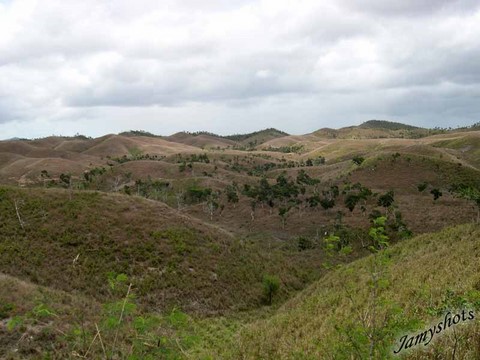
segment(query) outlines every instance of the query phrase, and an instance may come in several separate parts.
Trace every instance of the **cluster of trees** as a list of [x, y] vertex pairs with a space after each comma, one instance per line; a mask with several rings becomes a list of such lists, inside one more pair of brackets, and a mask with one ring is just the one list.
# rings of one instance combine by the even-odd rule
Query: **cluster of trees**
[[132, 130], [124, 132], [123, 132], [119, 134], [119, 135], [131, 137], [137, 136], [150, 137], [161, 137], [160, 135], [156, 135], [150, 132], [143, 130]]
[[165, 201], [169, 191], [170, 187], [170, 183], [162, 180], [154, 180], [149, 177], [145, 180], [137, 179], [134, 185], [124, 185], [123, 190], [124, 193], [130, 195], [134, 194], [138, 196], [142, 196], [146, 198]]
[[325, 164], [326, 161], [325, 157], [321, 156], [319, 156], [313, 159], [309, 158], [305, 161], [305, 166], [309, 167], [313, 166], [317, 166]]
[[195, 154], [187, 155], [185, 156], [181, 154], [177, 154], [176, 161], [178, 163], [186, 163], [188, 162], [193, 163], [197, 162], [202, 163], [206, 163], [206, 164], [210, 163], [210, 159], [206, 153], [202, 153], [204, 154]]
[[317, 166], [325, 164], [325, 159], [322, 155], [315, 158], [309, 158], [306, 160], [297, 161], [289, 160], [283, 159], [285, 158], [280, 159], [280, 162], [270, 162], [258, 164], [255, 164], [245, 159], [242, 162], [237, 155], [233, 160], [224, 160], [229, 163], [224, 167], [228, 170], [234, 171], [240, 173], [244, 172], [250, 176], [264, 176], [269, 171], [275, 169], [281, 169], [303, 167], [308, 167]]
[[[154, 155], [138, 153], [137, 151], [133, 150], [133, 153], [130, 153], [130, 155], [124, 155], [121, 157], [114, 157], [114, 158], [107, 156], [107, 158], [119, 164], [121, 164], [132, 161], [145, 160], [147, 160], [160, 161], [165, 159], [165, 156]], [[112, 165], [114, 164], [110, 164], [108, 165]]]
[[[320, 181], [310, 176], [303, 169], [298, 172], [295, 180], [288, 178], [285, 173], [280, 174], [276, 179], [273, 185], [265, 178], [260, 179], [256, 185], [245, 184], [241, 193], [250, 199], [252, 220], [255, 220], [255, 210], [259, 204], [262, 208], [267, 206], [272, 214], [273, 209], [277, 208], [283, 226], [285, 226], [288, 215], [293, 208], [297, 208], [301, 212], [307, 208], [314, 209], [320, 206], [325, 210], [335, 207], [338, 198], [343, 195], [344, 205], [351, 213], [358, 205], [364, 215], [367, 211], [367, 204], [388, 209], [392, 207], [394, 202], [394, 192], [390, 191], [380, 195], [373, 193], [372, 190], [359, 183], [353, 184], [346, 183], [341, 191], [337, 185], [327, 185], [321, 186]], [[231, 186], [228, 191], [231, 195], [232, 201], [238, 201], [238, 195], [235, 194], [236, 186]]]
[[185, 157], [181, 154], [177, 154], [177, 163], [179, 163], [179, 171], [184, 172], [187, 168], [192, 173], [192, 177], [194, 175], [193, 168], [193, 164], [196, 163], [203, 163], [210, 164], [210, 160], [207, 155], [208, 154], [204, 153], [199, 155], [195, 154], [190, 155]]
[[40, 179], [45, 187], [53, 187], [57, 186], [70, 189], [78, 189], [82, 190], [89, 189], [93, 186], [97, 189], [100, 187], [100, 183], [104, 180], [102, 176], [108, 171], [105, 167], [96, 167], [89, 170], [84, 171], [83, 177], [78, 177], [74, 178], [71, 173], [62, 173], [56, 178], [51, 175], [46, 169], [42, 170], [40, 174]]
[[361, 165], [364, 162], [365, 158], [361, 156], [356, 156], [352, 158], [352, 162], [357, 165]]
[[286, 153], [301, 153], [304, 148], [304, 146], [295, 144], [295, 145], [286, 146], [274, 147], [270, 146], [262, 150], [264, 151], [268, 151]]
[[274, 137], [287, 136], [288, 134], [282, 131], [278, 130], [274, 128], [267, 128], [267, 129], [245, 134], [237, 134], [225, 136], [223, 136], [223, 138], [235, 141], [244, 141], [250, 138], [256, 137], [257, 138], [270, 137]]

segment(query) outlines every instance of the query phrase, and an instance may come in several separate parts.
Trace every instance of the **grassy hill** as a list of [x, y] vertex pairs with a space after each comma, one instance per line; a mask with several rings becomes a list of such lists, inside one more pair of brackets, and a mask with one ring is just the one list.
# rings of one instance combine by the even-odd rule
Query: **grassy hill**
[[237, 143], [218, 135], [206, 132], [190, 133], [184, 132], [180, 132], [170, 136], [166, 138], [170, 141], [176, 142], [188, 145], [206, 149], [211, 148], [224, 148], [235, 145]]
[[[253, 323], [241, 330], [236, 349], [232, 350], [226, 349], [221, 358], [244, 359], [344, 359], [368, 357], [369, 341], [361, 335], [373, 326], [371, 313], [374, 309], [371, 302], [370, 270], [373, 255], [333, 271], [283, 306], [270, 318]], [[478, 311], [480, 307], [480, 278], [478, 270], [480, 227], [473, 225], [462, 225], [436, 233], [420, 236], [401, 243], [388, 250], [389, 262], [385, 270], [385, 281], [378, 295], [381, 299], [376, 310], [377, 321], [388, 321], [382, 341], [377, 344], [378, 352], [374, 358], [392, 358], [392, 348], [398, 349], [401, 336], [427, 330], [430, 325], [443, 319], [444, 312], [449, 309], [453, 311], [458, 307], [470, 307]], [[405, 358], [420, 359], [449, 358], [456, 347], [457, 359], [472, 359], [478, 356], [478, 346], [480, 342], [478, 321], [458, 328], [456, 334], [451, 330], [442, 335], [428, 347], [419, 345], [419, 352], [410, 352]]]
[[[473, 238], [478, 237], [478, 227], [464, 224], [477, 218], [477, 203], [459, 197], [459, 184], [471, 186], [471, 197], [480, 186], [479, 131], [435, 131], [375, 120], [359, 126], [337, 129], [323, 129], [314, 134], [289, 135], [274, 129], [228, 137], [207, 133], [179, 133], [163, 138], [139, 131], [93, 138], [78, 136], [0, 142], [0, 358], [82, 358], [197, 359], [269, 359], [368, 358], [362, 351], [369, 340], [364, 331], [374, 321], [370, 318], [359, 325], [357, 316], [368, 308], [372, 257], [368, 257], [369, 229], [373, 218], [388, 213], [387, 232], [392, 246], [387, 253], [389, 263], [381, 293], [385, 307], [379, 307], [379, 316], [389, 315], [381, 337], [391, 342], [403, 331], [416, 331], [437, 318], [445, 305], [475, 302], [479, 288], [472, 268], [479, 251]], [[426, 349], [432, 358], [451, 358], [453, 336], [446, 334]], [[466, 343], [478, 343], [477, 334], [458, 332], [456, 352], [467, 358], [474, 358]], [[266, 291], [277, 283], [279, 287], [271, 298]], [[333, 247], [327, 246], [332, 236], [339, 238]], [[99, 340], [100, 334], [108, 347], [104, 350]], [[388, 358], [389, 354], [378, 353], [376, 358]], [[411, 354], [411, 358], [423, 358], [424, 354]]]
[[375, 128], [394, 130], [410, 130], [419, 129], [419, 127], [417, 127], [401, 123], [388, 121], [384, 120], [370, 120], [365, 122], [358, 126], [358, 127], [362, 128], [366, 128], [370, 129]]
[[444, 132], [443, 130], [426, 129], [401, 123], [382, 120], [369, 120], [357, 126], [351, 126], [338, 129], [323, 128], [314, 132], [313, 134], [321, 138], [344, 139], [368, 139], [391, 138], [399, 138], [416, 139]]
[[282, 277], [286, 285], [280, 297], [285, 298], [318, 277], [322, 270], [315, 267], [325, 257], [316, 250], [299, 252], [296, 243], [272, 239], [270, 235], [243, 237], [179, 212], [159, 202], [131, 196], [93, 192], [81, 192], [56, 189], [23, 189], [0, 187], [0, 194], [0, 272], [53, 289], [69, 292], [76, 291], [101, 301], [108, 293], [108, 277], [111, 272], [127, 274], [135, 284], [139, 302], [147, 309], [179, 307], [192, 313], [203, 314], [225, 313], [254, 308], [263, 302], [261, 283], [263, 274], [274, 273]]
[[282, 131], [278, 130], [274, 128], [270, 128], [246, 134], [240, 134], [225, 136], [226, 139], [232, 140], [240, 143], [244, 145], [247, 145], [252, 147], [257, 146], [272, 139], [279, 138], [284, 136], [288, 136], [288, 134]]
[[[128, 355], [133, 349], [141, 348], [145, 356], [155, 350], [156, 358], [179, 359], [368, 359], [371, 343], [368, 336], [376, 333], [373, 359], [389, 359], [400, 346], [402, 337], [421, 333], [444, 319], [446, 311], [459, 312], [464, 309], [480, 310], [480, 280], [478, 269], [480, 229], [478, 225], [467, 224], [448, 228], [436, 233], [422, 235], [393, 245], [380, 255], [371, 255], [340, 267], [334, 267], [315, 283], [277, 309], [265, 307], [251, 312], [204, 318], [192, 317], [176, 310], [160, 310], [164, 315], [157, 315], [158, 308], [142, 311], [140, 317], [135, 317], [136, 310], [132, 308], [125, 317], [125, 326], [120, 328], [116, 350]], [[98, 301], [77, 292], [68, 292], [40, 286], [8, 276], [0, 275], [0, 295], [3, 301], [0, 311], [0, 353], [10, 359], [38, 358], [47, 355], [63, 359], [74, 351], [83, 354], [88, 350], [93, 358], [104, 356], [99, 342], [92, 342], [95, 322], [101, 326], [105, 346], [110, 349], [115, 331], [110, 331], [102, 323], [103, 310]], [[420, 345], [402, 353], [401, 359], [427, 359], [450, 358], [455, 351], [455, 359], [476, 359], [480, 342], [478, 321], [472, 321], [440, 333], [428, 346]], [[133, 341], [140, 335], [143, 342], [148, 341], [153, 334], [163, 342], [146, 349]], [[10, 320], [19, 316], [21, 324], [8, 331], [2, 318]], [[145, 334], [139, 325], [156, 318], [155, 326]], [[372, 281], [374, 274], [379, 274], [376, 297], [372, 297], [373, 293]], [[105, 298], [110, 300], [114, 293], [111, 289]], [[23, 340], [27, 333], [29, 341]]]

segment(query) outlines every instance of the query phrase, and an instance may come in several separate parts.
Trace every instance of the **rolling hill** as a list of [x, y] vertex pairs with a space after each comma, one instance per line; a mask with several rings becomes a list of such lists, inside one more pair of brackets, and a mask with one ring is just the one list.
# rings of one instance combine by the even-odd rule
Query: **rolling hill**
[[[82, 136], [0, 141], [0, 357], [11, 359], [84, 357], [192, 359], [246, 359], [389, 358], [391, 347], [402, 333], [420, 331], [453, 304], [480, 305], [478, 282], [478, 221], [480, 182], [480, 132], [474, 128], [454, 130], [424, 129], [402, 124], [373, 120], [359, 126], [321, 130], [307, 135], [290, 135], [272, 128], [244, 135], [221, 136], [209, 133], [178, 133], [166, 138], [138, 130], [92, 138]], [[387, 324], [379, 329], [374, 355], [367, 354], [372, 318], [359, 325], [358, 313], [368, 314], [372, 263], [370, 230], [378, 217], [386, 216], [384, 231], [389, 240], [381, 292], [385, 303], [377, 309]], [[454, 348], [458, 358], [471, 359], [475, 351], [466, 344], [478, 342], [478, 325], [442, 335], [422, 352], [406, 352], [404, 358], [450, 358]], [[100, 335], [107, 345], [99, 343]]]
[[[393, 358], [393, 350], [398, 350], [401, 344], [400, 339], [404, 334], [414, 334], [428, 329], [432, 323], [441, 321], [446, 310], [456, 311], [459, 303], [463, 303], [462, 308], [470, 308], [478, 311], [480, 307], [480, 297], [478, 265], [480, 250], [478, 243], [480, 227], [472, 225], [463, 225], [408, 240], [389, 249], [390, 259], [385, 271], [385, 286], [380, 291], [381, 299], [391, 299], [393, 303], [378, 303], [377, 320], [382, 321], [388, 316], [391, 329], [378, 345], [374, 358]], [[271, 317], [248, 326], [241, 331], [237, 348], [232, 352], [228, 348], [223, 358], [261, 359], [293, 359], [301, 355], [302, 359], [350, 358], [349, 354], [368, 358], [370, 342], [354, 332], [368, 332], [374, 324], [362, 325], [362, 315], [368, 322], [371, 317], [367, 311], [373, 311], [369, 282], [372, 276], [368, 270], [373, 259], [372, 255], [332, 272], [285, 304]], [[441, 354], [446, 355], [456, 351], [459, 359], [471, 359], [478, 355], [478, 323], [472, 321], [458, 328], [459, 334], [454, 334], [452, 328], [427, 347], [421, 345], [401, 358], [418, 359], [433, 359]]]

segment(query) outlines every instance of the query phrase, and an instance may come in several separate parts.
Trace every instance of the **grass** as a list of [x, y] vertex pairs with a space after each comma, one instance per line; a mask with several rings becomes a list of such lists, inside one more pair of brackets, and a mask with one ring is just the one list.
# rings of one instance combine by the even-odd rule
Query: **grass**
[[[358, 310], [364, 311], [368, 302], [368, 264], [372, 257], [367, 257], [330, 273], [287, 303], [271, 318], [255, 322], [241, 330], [235, 348], [226, 350], [222, 358], [243, 359], [325, 359], [356, 358], [352, 352], [347, 356], [340, 351], [341, 347], [346, 347], [349, 341], [345, 334], [341, 333], [336, 329], [347, 326]], [[459, 299], [478, 309], [480, 305], [480, 279], [478, 268], [480, 227], [473, 225], [464, 225], [446, 229], [438, 233], [423, 235], [403, 242], [392, 247], [390, 251], [391, 262], [388, 267], [389, 277], [389, 284], [384, 290], [384, 297], [396, 303], [402, 310], [400, 316], [404, 324], [411, 324], [391, 336], [392, 347], [404, 332], [410, 333], [414, 330], [428, 329], [429, 324], [439, 319], [445, 308], [453, 303], [446, 300]], [[458, 335], [457, 350], [457, 359], [470, 359], [477, 355], [480, 343], [479, 328], [477, 324], [462, 327]], [[436, 354], [450, 357], [454, 346], [454, 335], [450, 331], [420, 353], [410, 352], [407, 358], [436, 358]], [[348, 292], [354, 293], [354, 302], [349, 300]]]
[[[284, 284], [277, 298], [282, 301], [320, 276], [316, 268], [323, 260], [323, 252], [313, 249], [300, 253], [296, 245], [289, 246], [289, 240], [264, 241], [265, 237], [255, 238], [236, 237], [214, 225], [209, 225], [174, 210], [160, 203], [133, 196], [83, 191], [78, 192], [58, 189], [24, 189], [0, 187], [0, 272], [50, 288], [69, 292], [76, 291], [101, 301], [108, 297], [108, 288], [105, 281], [110, 273], [124, 273], [132, 279], [141, 306], [146, 309], [170, 309], [175, 306], [195, 314], [207, 315], [252, 309], [263, 303], [262, 278], [265, 273], [277, 274]], [[19, 215], [14, 210], [17, 203]]]
[[[380, 194], [394, 188], [396, 205], [407, 225], [415, 234], [428, 232], [470, 220], [474, 213], [466, 201], [452, 197], [446, 190], [450, 184], [459, 182], [479, 186], [476, 134], [462, 133], [462, 137], [438, 142], [434, 139], [336, 140], [302, 140], [287, 145], [304, 144], [312, 152], [302, 155], [225, 149], [208, 151], [209, 164], [194, 162], [193, 170], [179, 171], [179, 154], [186, 158], [204, 151], [159, 139], [139, 137], [116, 137], [86, 141], [101, 147], [88, 152], [97, 156], [87, 156], [66, 140], [60, 140], [71, 152], [42, 152], [39, 156], [64, 157], [80, 169], [104, 166], [107, 170], [81, 191], [60, 189], [24, 188], [0, 186], [0, 358], [69, 358], [74, 350], [84, 354], [98, 326], [110, 344], [116, 337], [115, 330], [103, 328], [107, 308], [117, 316], [125, 293], [114, 299], [110, 280], [125, 277], [132, 285], [131, 310], [120, 330], [119, 347], [127, 354], [132, 343], [145, 336], [145, 342], [159, 341], [162, 350], [149, 358], [188, 359], [283, 359], [352, 358], [355, 349], [349, 335], [363, 341], [355, 314], [368, 305], [369, 257], [337, 269], [334, 264], [351, 262], [367, 253], [360, 241], [366, 237], [369, 219], [358, 207], [351, 213], [344, 206], [345, 195], [340, 195], [334, 209], [291, 209], [284, 230], [276, 207], [271, 213], [267, 206], [256, 206], [255, 220], [251, 220], [250, 199], [242, 195], [235, 207], [222, 198], [224, 207], [210, 218], [203, 204], [184, 204], [178, 212], [176, 194], [193, 186], [222, 190], [234, 181], [240, 186], [257, 183], [262, 175], [274, 180], [285, 169], [293, 180], [297, 175], [302, 160], [319, 155], [327, 157], [327, 164], [303, 168], [321, 182], [320, 190], [335, 184], [341, 187], [358, 182]], [[384, 299], [391, 300], [382, 311], [391, 315], [386, 340], [393, 341], [403, 333], [425, 328], [439, 317], [447, 305], [477, 302], [480, 280], [476, 273], [478, 227], [466, 225], [398, 242], [389, 252], [388, 284], [382, 292]], [[337, 211], [344, 211], [341, 238], [352, 246], [353, 252], [340, 262], [327, 259], [322, 237], [335, 229]], [[479, 340], [478, 327], [464, 327], [457, 333], [457, 357], [472, 358]], [[429, 353], [410, 353], [407, 358], [451, 357], [455, 342], [454, 334], [446, 333], [425, 350]], [[134, 145], [146, 153], [168, 155], [160, 161], [138, 160], [117, 164], [99, 156], [122, 154]], [[135, 180], [169, 182], [169, 191], [148, 194], [149, 199], [138, 198]], [[411, 130], [343, 129], [338, 137], [360, 137], [393, 136], [395, 131]], [[38, 168], [31, 167], [27, 178], [36, 179], [45, 165], [53, 177], [67, 171], [62, 160], [50, 170], [54, 160], [42, 159]], [[2, 176], [10, 181], [21, 178], [25, 170], [7, 156], [2, 164]], [[273, 296], [273, 306], [267, 306], [262, 281], [267, 274], [278, 277], [280, 286]], [[283, 133], [268, 131], [243, 141], [246, 149]], [[131, 186], [132, 197], [111, 192], [119, 184]], [[429, 190], [437, 186], [445, 195], [434, 203]], [[45, 139], [40, 142], [29, 142], [27, 153], [54, 140]], [[100, 358], [104, 353], [97, 342], [90, 356]], [[367, 159], [359, 166], [350, 161], [356, 154]], [[420, 194], [416, 186], [426, 180], [430, 187]], [[83, 170], [73, 171], [76, 184], [83, 178]], [[148, 351], [140, 344], [138, 358], [147, 358]], [[89, 338], [79, 333], [79, 324], [87, 328]], [[22, 152], [5, 142], [5, 150]], [[377, 200], [373, 198], [365, 205], [373, 209]], [[6, 328], [18, 320], [20, 324], [11, 331]], [[261, 167], [270, 164], [285, 165], [281, 168]]]

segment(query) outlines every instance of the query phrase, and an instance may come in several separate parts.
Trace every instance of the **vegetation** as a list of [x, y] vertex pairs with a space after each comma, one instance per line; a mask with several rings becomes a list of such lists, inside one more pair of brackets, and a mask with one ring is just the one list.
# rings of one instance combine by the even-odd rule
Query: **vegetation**
[[274, 147], [270, 146], [266, 148], [262, 149], [265, 151], [269, 151], [285, 153], [301, 153], [303, 149], [303, 145], [290, 145], [292, 146], [288, 146]]
[[[247, 141], [253, 138], [266, 138], [264, 137], [272, 138], [284, 136], [287, 136], [288, 134], [282, 131], [273, 128], [269, 128], [267, 129], [258, 131], [246, 134], [238, 134], [226, 136], [223, 137], [230, 140], [238, 141], [242, 142]], [[257, 144], [261, 143], [257, 141]]]
[[273, 300], [273, 296], [277, 293], [280, 287], [280, 281], [278, 277], [271, 275], [265, 275], [262, 282], [263, 282], [264, 293], [268, 304], [271, 305]]
[[[322, 130], [308, 135], [290, 136], [272, 129], [230, 139], [206, 132], [180, 133], [164, 139], [139, 131], [93, 139], [56, 137], [26, 141], [0, 141], [0, 357], [10, 359], [47, 358], [212, 359], [314, 359], [391, 358], [391, 346], [404, 335], [422, 331], [452, 308], [479, 307], [477, 225], [448, 226], [480, 221], [479, 135], [472, 131], [413, 128], [394, 123], [372, 122], [366, 126]], [[437, 337], [433, 344], [404, 354], [404, 358], [474, 358], [479, 329], [475, 323]], [[430, 138], [428, 134], [449, 132], [449, 136]]]
[[418, 127], [396, 122], [381, 120], [369, 120], [359, 125], [359, 127], [364, 128], [376, 128], [394, 130], [411, 130], [418, 129]]
[[[438, 234], [424, 235], [392, 246], [387, 250], [376, 251], [370, 256], [333, 271], [299, 296], [291, 300], [273, 316], [253, 323], [241, 332], [241, 338], [234, 350], [225, 350], [231, 358], [256, 359], [288, 359], [302, 356], [309, 359], [324, 358], [365, 358], [384, 359], [393, 358], [392, 342], [398, 344], [403, 335], [428, 329], [431, 323], [442, 318], [446, 311], [455, 309], [458, 304], [478, 310], [480, 306], [480, 293], [476, 285], [478, 275], [475, 266], [478, 251], [474, 241], [480, 234], [480, 230], [472, 225], [446, 229]], [[471, 324], [456, 328], [456, 333], [445, 335], [427, 347], [422, 346], [404, 357], [414, 359], [433, 359], [442, 354], [451, 356], [454, 351], [463, 358], [474, 358], [477, 350], [470, 345], [478, 340], [478, 324]], [[384, 243], [381, 226], [377, 221], [373, 237], [377, 244]], [[378, 322], [369, 321], [373, 315], [373, 311]]]

